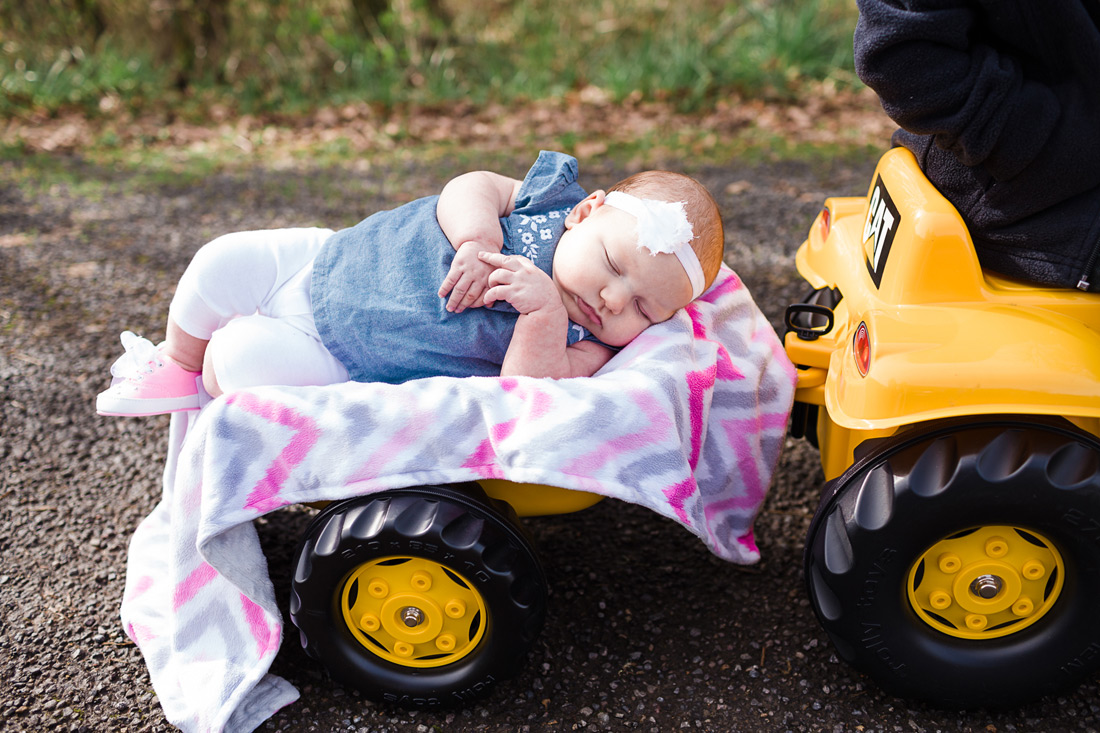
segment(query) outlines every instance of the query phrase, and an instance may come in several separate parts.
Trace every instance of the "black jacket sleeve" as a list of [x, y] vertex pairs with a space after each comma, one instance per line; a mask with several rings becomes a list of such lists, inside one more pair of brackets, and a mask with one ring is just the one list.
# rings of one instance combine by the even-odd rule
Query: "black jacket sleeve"
[[1000, 2], [969, 0], [858, 0], [860, 15], [855, 34], [855, 62], [858, 76], [879, 95], [886, 113], [907, 132], [928, 137], [938, 148], [953, 153], [964, 166], [982, 167], [995, 182], [1009, 181], [1024, 173], [1037, 186], [1057, 185], [1065, 195], [1066, 177], [1081, 176], [1073, 186], [1083, 191], [1095, 186], [1100, 169], [1100, 46], [1095, 23], [1079, 0]]

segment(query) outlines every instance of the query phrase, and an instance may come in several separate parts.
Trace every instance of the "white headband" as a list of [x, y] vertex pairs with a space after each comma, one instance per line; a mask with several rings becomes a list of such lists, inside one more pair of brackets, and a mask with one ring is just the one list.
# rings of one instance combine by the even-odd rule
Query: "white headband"
[[606, 194], [604, 203], [634, 216], [637, 220], [638, 247], [645, 247], [654, 256], [659, 253], [675, 254], [688, 276], [692, 287], [692, 300], [703, 294], [705, 279], [701, 265], [690, 243], [694, 236], [692, 228], [686, 214], [684, 202], [672, 202], [650, 199], [642, 199], [620, 191], [613, 191]]

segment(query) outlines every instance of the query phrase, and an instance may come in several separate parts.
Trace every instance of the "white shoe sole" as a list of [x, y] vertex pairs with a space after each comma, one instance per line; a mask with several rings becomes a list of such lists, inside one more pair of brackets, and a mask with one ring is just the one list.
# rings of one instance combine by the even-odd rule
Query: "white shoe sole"
[[200, 409], [198, 393], [181, 397], [149, 399], [128, 398], [120, 397], [105, 392], [97, 395], [96, 406], [97, 414], [105, 416], [130, 416], [135, 417], [148, 416]]

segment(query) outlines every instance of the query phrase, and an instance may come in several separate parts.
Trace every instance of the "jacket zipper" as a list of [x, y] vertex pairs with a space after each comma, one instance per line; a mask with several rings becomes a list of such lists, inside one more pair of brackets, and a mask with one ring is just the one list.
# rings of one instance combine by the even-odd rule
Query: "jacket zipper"
[[1090, 287], [1090, 282], [1089, 277], [1097, 263], [1098, 257], [1100, 257], [1100, 240], [1098, 240], [1092, 249], [1084, 271], [1079, 280], [1076, 287], [1082, 291], [1088, 291]]

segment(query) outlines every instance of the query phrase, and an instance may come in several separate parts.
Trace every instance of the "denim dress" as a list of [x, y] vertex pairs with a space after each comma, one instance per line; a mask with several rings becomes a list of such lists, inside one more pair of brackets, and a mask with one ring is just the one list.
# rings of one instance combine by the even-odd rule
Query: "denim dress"
[[[346, 368], [353, 381], [398, 383], [429, 376], [498, 376], [519, 314], [503, 300], [490, 307], [470, 308], [461, 313], [448, 312], [438, 291], [456, 252], [439, 226], [436, 216], [437, 195], [372, 215], [354, 226], [331, 235], [315, 260], [311, 284], [311, 299], [318, 331], [325, 346]], [[565, 230], [564, 223], [568, 212], [587, 195], [577, 180], [577, 161], [568, 155], [543, 151], [526, 176], [517, 195], [514, 211], [500, 221], [504, 237], [503, 254], [525, 256], [550, 276], [555, 248]], [[562, 337], [567, 344], [596, 339], [583, 327], [571, 322]]]

